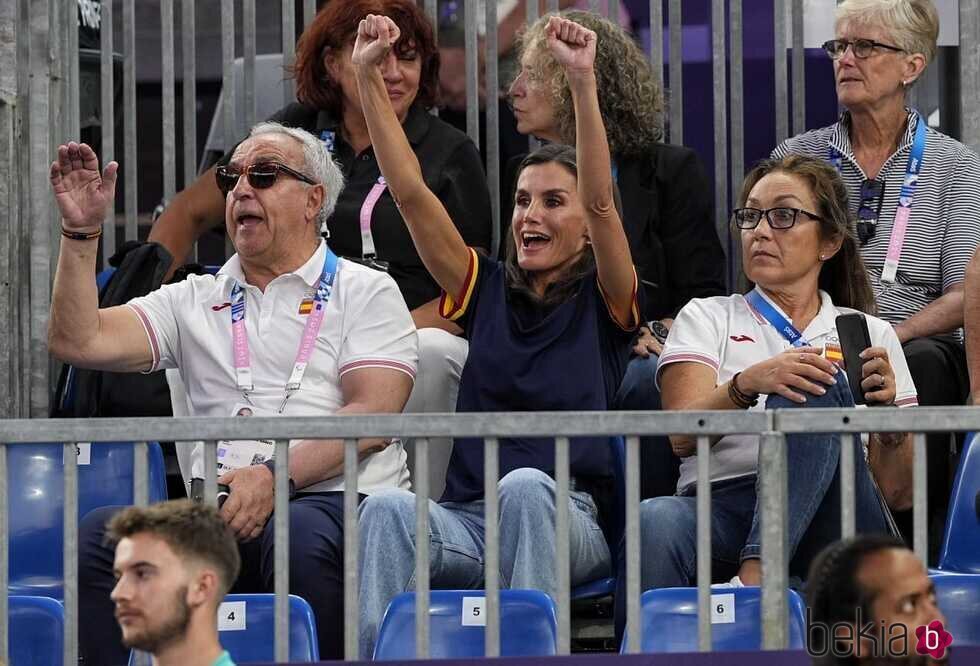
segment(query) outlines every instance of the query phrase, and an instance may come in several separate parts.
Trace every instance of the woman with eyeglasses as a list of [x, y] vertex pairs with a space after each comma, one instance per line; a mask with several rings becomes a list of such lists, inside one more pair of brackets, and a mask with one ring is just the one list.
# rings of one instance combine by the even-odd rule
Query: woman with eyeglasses
[[[966, 267], [980, 240], [977, 212], [980, 208], [980, 157], [965, 145], [927, 126], [928, 109], [911, 109], [907, 97], [936, 53], [940, 19], [931, 0], [846, 0], [836, 7], [836, 37], [823, 45], [833, 64], [838, 99], [844, 110], [836, 124], [792, 137], [775, 149], [773, 158], [795, 153], [826, 159], [838, 169], [846, 186], [860, 247], [881, 318], [893, 325], [903, 348], [923, 405], [960, 405], [970, 391], [961, 331], [964, 321], [964, 283]], [[929, 441], [929, 506], [933, 545], [938, 548], [948, 503], [951, 475], [948, 435], [940, 434]], [[892, 507], [902, 511], [896, 518], [907, 536], [911, 534], [911, 505]]]
[[[842, 355], [836, 320], [839, 315], [874, 310], [872, 291], [850, 228], [845, 187], [834, 169], [822, 160], [799, 156], [761, 162], [746, 178], [732, 221], [739, 233], [745, 277], [755, 286], [749, 293], [693, 300], [678, 314], [661, 357], [658, 375], [665, 410], [746, 410], [851, 407], [855, 404], [844, 374], [838, 370]], [[710, 453], [713, 581], [735, 577], [744, 585], [759, 585], [761, 536], [758, 498], [759, 436], [729, 435], [710, 441]], [[840, 537], [839, 434], [788, 434], [786, 440], [788, 480], [788, 554], [791, 575], [805, 576], [809, 562], [825, 544]], [[641, 504], [641, 583], [644, 589], [693, 585], [696, 577], [696, 490], [698, 458], [694, 436], [671, 436], [671, 447], [683, 459], [677, 496], [648, 499]], [[911, 435], [874, 432], [867, 443], [867, 459], [860, 438], [854, 438], [856, 522], [857, 532], [886, 532], [889, 528], [888, 504], [905, 502], [911, 474]], [[896, 334], [887, 322], [866, 314], [871, 346], [863, 350], [861, 393], [869, 405], [905, 407], [916, 404], [916, 392]], [[885, 499], [880, 499], [872, 473]]]

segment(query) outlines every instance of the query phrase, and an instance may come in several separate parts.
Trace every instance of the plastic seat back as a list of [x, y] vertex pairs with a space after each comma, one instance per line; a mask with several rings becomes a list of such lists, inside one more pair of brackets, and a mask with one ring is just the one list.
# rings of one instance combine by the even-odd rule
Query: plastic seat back
[[980, 574], [946, 574], [930, 576], [936, 587], [937, 605], [947, 619], [946, 629], [953, 636], [953, 646], [967, 645], [972, 646], [980, 646]]
[[[485, 599], [482, 590], [435, 590], [430, 593], [430, 658], [459, 658], [484, 657]], [[554, 603], [547, 594], [535, 590], [500, 590], [500, 656], [547, 656], [556, 654], [557, 636], [557, 621]], [[401, 593], [392, 600], [382, 620], [375, 649], [374, 660], [415, 659], [415, 592]]]
[[976, 444], [977, 433], [969, 433], [966, 439], [953, 485], [944, 535], [939, 558], [938, 569], [944, 571], [980, 574], [980, 517], [978, 517], [977, 497], [980, 492], [980, 445]]
[[[274, 662], [274, 594], [228, 594], [219, 609], [219, 641], [236, 664]], [[289, 661], [293, 663], [319, 662], [318, 640], [314, 615], [311, 607], [303, 598], [289, 594]], [[129, 660], [131, 666], [137, 663], [135, 650]]]
[[[698, 652], [698, 590], [693, 588], [664, 588], [646, 591], [641, 598], [641, 619], [643, 630], [640, 652], [653, 653]], [[714, 651], [737, 651], [760, 650], [762, 646], [761, 625], [761, 592], [759, 587], [712, 589], [712, 641]], [[789, 649], [805, 649], [806, 626], [804, 602], [798, 593], [787, 589], [789, 617]], [[623, 646], [628, 643], [624, 635]]]
[[[8, 448], [9, 555], [9, 592], [13, 594], [35, 594], [61, 599], [63, 575], [63, 445], [59, 443], [14, 445]], [[94, 443], [89, 447], [83, 447], [78, 468], [78, 513], [79, 519], [93, 509], [104, 506], [133, 504], [133, 449], [131, 443]], [[151, 502], [167, 500], [166, 477], [162, 449], [156, 442], [149, 444], [148, 460], [150, 471], [149, 498]]]
[[64, 610], [62, 604], [56, 600], [48, 597], [34, 596], [15, 596], [8, 596], [8, 630], [10, 663], [19, 666], [48, 666], [62, 663], [63, 656], [64, 624]]

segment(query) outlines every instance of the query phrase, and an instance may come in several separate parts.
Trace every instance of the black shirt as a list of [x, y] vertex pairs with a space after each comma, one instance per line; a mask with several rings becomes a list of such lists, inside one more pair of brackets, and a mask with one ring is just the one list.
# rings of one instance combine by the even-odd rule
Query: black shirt
[[[488, 187], [477, 148], [465, 134], [414, 105], [410, 110], [402, 127], [420, 163], [425, 183], [441, 201], [468, 246], [489, 249], [491, 241], [491, 211]], [[268, 120], [304, 129], [323, 139], [344, 175], [345, 183], [334, 212], [328, 220], [330, 248], [340, 256], [357, 259], [362, 257], [360, 213], [366, 197], [381, 175], [379, 166], [371, 146], [357, 155], [341, 134], [341, 123], [326, 112], [294, 102], [275, 114]], [[375, 206], [371, 218], [371, 229], [378, 260], [388, 263], [388, 271], [397, 284], [410, 311], [438, 297], [442, 292], [421, 261], [407, 227], [389, 192], [385, 190]], [[233, 149], [222, 160], [226, 163]]]
[[[687, 148], [665, 144], [658, 144], [643, 158], [613, 158], [624, 228], [638, 274], [643, 321], [672, 317], [691, 299], [727, 294], [725, 276], [725, 257], [714, 226], [712, 208], [713, 197], [703, 166], [695, 153]], [[502, 186], [501, 222], [504, 227], [504, 243], [511, 243], [509, 227], [512, 213], [517, 169], [524, 155], [510, 161]]]

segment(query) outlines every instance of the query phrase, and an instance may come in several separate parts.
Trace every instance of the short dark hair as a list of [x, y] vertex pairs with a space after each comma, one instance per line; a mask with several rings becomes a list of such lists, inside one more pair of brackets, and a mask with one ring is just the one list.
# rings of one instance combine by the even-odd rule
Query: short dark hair
[[[867, 589], [858, 579], [858, 574], [866, 558], [882, 551], [894, 549], [908, 550], [905, 542], [893, 536], [882, 534], [866, 534], [832, 543], [819, 553], [810, 566], [806, 584], [806, 593], [811, 622], [820, 622], [829, 628], [839, 622], [854, 622], [857, 609], [861, 609], [863, 617], [873, 620], [871, 607], [876, 597], [876, 591]], [[832, 649], [825, 649], [825, 645], [809, 645], [811, 653], [827, 653], [823, 658], [815, 658], [814, 664], [834, 665], [850, 663], [850, 659], [836, 657]], [[826, 634], [825, 639], [833, 641], [833, 636]], [[814, 634], [810, 637], [811, 641], [818, 637]]]
[[760, 161], [745, 178], [738, 200], [738, 207], [743, 207], [751, 191], [760, 180], [769, 174], [781, 172], [800, 178], [808, 184], [817, 204], [817, 214], [821, 217], [820, 230], [823, 238], [842, 237], [841, 249], [832, 257], [826, 261], [820, 272], [818, 286], [829, 294], [834, 304], [874, 315], [876, 311], [874, 293], [855, 236], [849, 212], [847, 190], [837, 170], [824, 160], [796, 154], [790, 154], [780, 159], [767, 159]]
[[327, 53], [340, 51], [355, 40], [360, 21], [370, 14], [386, 15], [392, 19], [399, 28], [402, 36], [394, 49], [400, 54], [414, 49], [421, 61], [421, 72], [416, 102], [428, 109], [436, 105], [438, 91], [439, 57], [430, 20], [413, 0], [344, 0], [329, 3], [319, 11], [299, 39], [296, 49], [296, 59], [292, 69], [296, 82], [296, 98], [305, 105], [328, 111], [338, 122], [342, 117], [342, 93], [339, 84], [332, 79], [323, 61]]
[[238, 576], [241, 563], [237, 544], [233, 534], [215, 508], [188, 500], [176, 500], [154, 504], [146, 507], [129, 507], [114, 515], [107, 525], [106, 544], [114, 545], [123, 539], [142, 533], [149, 533], [162, 539], [179, 556], [199, 559], [215, 567], [218, 571], [222, 596], [227, 593]]

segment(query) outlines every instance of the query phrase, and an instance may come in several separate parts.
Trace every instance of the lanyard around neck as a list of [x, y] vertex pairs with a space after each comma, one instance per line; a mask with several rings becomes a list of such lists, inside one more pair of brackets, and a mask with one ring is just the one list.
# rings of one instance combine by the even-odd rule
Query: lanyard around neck
[[[927, 124], [917, 112], [912, 111], [912, 120], [915, 124], [915, 135], [908, 159], [905, 174], [899, 196], [899, 200], [889, 241], [888, 249], [880, 280], [884, 283], [895, 283], [914, 197], [923, 160], [926, 140]], [[835, 147], [831, 145], [829, 161], [837, 170], [841, 171], [843, 156]]]
[[[314, 293], [312, 310], [308, 314], [292, 371], [285, 386], [285, 394], [279, 409], [280, 414], [291, 394], [299, 390], [309, 361], [315, 348], [315, 344], [323, 319], [325, 308], [331, 294], [337, 271], [337, 258], [329, 248], [325, 246], [325, 258], [319, 281]], [[231, 290], [231, 319], [233, 343], [233, 354], [237, 388], [242, 394], [245, 400], [251, 404], [249, 394], [254, 388], [252, 377], [246, 325], [246, 290], [236, 279]]]
[[757, 287], [744, 296], [746, 300], [752, 308], [768, 321], [776, 331], [794, 347], [808, 346], [808, 342], [799, 330], [762, 295]]

